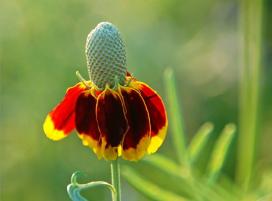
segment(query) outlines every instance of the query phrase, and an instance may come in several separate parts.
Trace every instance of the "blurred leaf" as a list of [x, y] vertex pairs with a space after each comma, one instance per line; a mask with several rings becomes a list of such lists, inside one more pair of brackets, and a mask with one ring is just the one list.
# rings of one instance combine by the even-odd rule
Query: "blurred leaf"
[[175, 149], [176, 152], [180, 163], [186, 163], [185, 158], [185, 152], [186, 146], [183, 121], [182, 114], [180, 111], [181, 107], [180, 107], [178, 98], [174, 74], [172, 69], [170, 68], [169, 68], [165, 71], [164, 76], [165, 84], [168, 107], [167, 107], [169, 115], [170, 122], [170, 126], [172, 130], [173, 141]]
[[159, 169], [164, 171], [166, 173], [171, 174], [169, 175], [181, 176], [180, 171], [181, 173], [181, 168], [173, 161], [159, 154], [155, 154], [157, 155], [153, 155], [145, 159], [144, 161], [154, 166]]
[[146, 162], [151, 165], [155, 168], [162, 171], [161, 172], [162, 174], [166, 174], [171, 175], [178, 178], [180, 181], [179, 185], [183, 184], [182, 183], [186, 184], [186, 187], [189, 187], [192, 178], [191, 171], [189, 166], [178, 166], [174, 161], [170, 160], [162, 155], [156, 154], [144, 160]]
[[[191, 175], [190, 167], [188, 166], [179, 166], [173, 161], [161, 155], [158, 154], [151, 156], [143, 161], [153, 166], [155, 170], [160, 170], [161, 174], [165, 174], [173, 176], [177, 178], [178, 180], [177, 182], [173, 182], [171, 186], [177, 185], [182, 186], [183, 190], [184, 191], [179, 193], [183, 193], [186, 192], [189, 196], [194, 198], [194, 200], [203, 200], [214, 201], [225, 200], [226, 196], [227, 197], [231, 198], [228, 200], [233, 200], [231, 196], [227, 196], [225, 191], [219, 186], [217, 186], [207, 185], [207, 180], [199, 178], [200, 177], [194, 178], [194, 175]], [[148, 171], [152, 171], [152, 168], [151, 170]]]
[[221, 176], [220, 174], [220, 185], [217, 183], [212, 184], [213, 188], [215, 188], [217, 192], [219, 192], [226, 197], [232, 198], [228, 200], [240, 200], [241, 196], [242, 196], [242, 192], [239, 190], [241, 190], [237, 184], [226, 175], [222, 174]]
[[193, 189], [191, 185], [192, 180], [191, 173], [191, 172], [188, 166], [179, 166], [173, 161], [159, 154], [158, 154], [151, 156], [144, 160], [147, 164], [151, 165], [150, 172], [153, 169], [159, 170], [161, 175], [165, 175], [168, 177], [170, 176], [176, 178], [176, 182], [172, 180], [173, 184], [171, 185], [177, 185], [182, 187], [182, 191], [180, 191], [181, 194], [185, 193], [191, 195], [189, 196], [194, 196]]
[[169, 200], [174, 201], [185, 201], [189, 199], [187, 199], [181, 196], [171, 192], [165, 190], [159, 187], [155, 184], [144, 179], [137, 173], [131, 168], [127, 166], [123, 166], [122, 169], [122, 174], [131, 185], [140, 192], [147, 197], [155, 201], [165, 201]]
[[227, 191], [227, 193], [226, 193], [222, 191], [220, 185], [207, 185], [207, 181], [199, 178], [194, 181], [194, 188], [198, 190], [196, 191], [200, 196], [200, 201], [204, 200], [207, 201], [231, 201], [233, 200]]
[[240, 66], [239, 64], [240, 71], [239, 82], [240, 86], [239, 101], [239, 133], [238, 140], [236, 177], [237, 181], [244, 189], [246, 191], [251, 182], [253, 170], [255, 167], [255, 159], [257, 139], [263, 135], [259, 135], [259, 126], [260, 122], [259, 118], [261, 86], [261, 80], [263, 72], [263, 49], [262, 45], [263, 43], [262, 39], [263, 31], [262, 23], [263, 15], [263, 0], [252, 0], [250, 1], [239, 1], [240, 12], [239, 13], [240, 28], [239, 36], [241, 40], [239, 55], [240, 55]]
[[201, 126], [200, 128], [193, 138], [189, 146], [187, 151], [189, 159], [191, 163], [195, 161], [198, 157], [199, 155], [203, 150], [203, 149], [207, 142], [209, 138], [209, 134], [212, 132], [214, 127], [213, 124], [208, 122]]
[[[172, 185], [173, 186], [177, 185], [182, 187], [183, 192], [180, 191], [180, 193], [187, 193], [189, 196], [194, 198], [194, 200], [202, 200], [203, 198], [207, 198], [207, 200], [218, 201], [218, 196], [216, 193], [212, 192], [207, 192], [210, 191], [205, 185], [205, 181], [203, 181], [199, 178], [196, 180], [194, 179], [192, 174], [191, 173], [190, 166], [177, 166], [174, 162], [163, 156], [158, 154], [148, 157], [150, 158], [143, 160], [148, 163], [154, 167], [154, 169], [161, 170], [161, 174], [166, 174], [170, 176], [170, 175], [177, 178], [177, 182], [173, 182]], [[200, 182], [204, 182], [204, 184], [202, 183]]]
[[235, 132], [236, 130], [236, 126], [233, 124], [229, 124], [227, 125], [226, 125], [219, 137], [219, 138], [217, 141], [213, 150], [210, 162], [208, 166], [208, 170], [209, 180], [211, 183], [217, 179], [218, 174], [220, 171], [223, 165], [226, 158], [227, 153], [228, 149], [229, 148]]

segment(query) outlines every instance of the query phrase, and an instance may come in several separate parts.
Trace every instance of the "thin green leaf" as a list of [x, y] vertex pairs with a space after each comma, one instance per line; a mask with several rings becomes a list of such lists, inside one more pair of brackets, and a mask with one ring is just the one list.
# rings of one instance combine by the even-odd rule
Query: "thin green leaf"
[[229, 197], [228, 195], [224, 194], [221, 193], [223, 192], [217, 192], [220, 190], [217, 190], [222, 188], [219, 185], [215, 187], [211, 185], [207, 185], [207, 181], [205, 180], [197, 179], [199, 180], [195, 180], [194, 185], [194, 186], [196, 190], [195, 192], [199, 194], [201, 198], [200, 200], [203, 201], [232, 201], [232, 199], [228, 199]]
[[212, 184], [217, 178], [218, 174], [223, 166], [227, 153], [236, 130], [236, 126], [233, 124], [230, 124], [226, 125], [218, 139], [213, 150], [210, 162], [208, 166], [208, 170], [209, 180]]
[[147, 163], [151, 165], [156, 169], [161, 171], [161, 174], [164, 174], [175, 177], [179, 179], [180, 185], [182, 184], [186, 185], [186, 189], [190, 187], [190, 184], [193, 178], [192, 177], [191, 171], [189, 166], [180, 166], [178, 165], [173, 161], [159, 154], [157, 154], [152, 156], [151, 156], [144, 160]]
[[[211, 186], [207, 186], [207, 184], [206, 180], [203, 180], [199, 178], [195, 179], [191, 174], [189, 169], [185, 166], [186, 167], [181, 167], [176, 164], [171, 160], [161, 155], [157, 154], [152, 156], [151, 156], [144, 160], [144, 162], [152, 166], [150, 169], [146, 168], [146, 171], [151, 172], [154, 170], [158, 171], [159, 169], [161, 175], [170, 175], [169, 180], [170, 182], [170, 177], [175, 177], [176, 179], [175, 181], [171, 180], [171, 186], [179, 186], [183, 189], [178, 191], [180, 193], [186, 197], [190, 197], [192, 199], [202, 201], [219, 201], [224, 200], [222, 195], [221, 196], [212, 189], [211, 190]], [[168, 190], [171, 191], [171, 189]]]
[[243, 188], [246, 192], [250, 185], [252, 174], [256, 164], [255, 159], [256, 150], [255, 147], [259, 137], [263, 136], [258, 133], [260, 125], [259, 114], [261, 102], [260, 97], [262, 79], [262, 75], [264, 71], [263, 67], [263, 53], [262, 53], [264, 41], [262, 41], [263, 29], [263, 19], [265, 19], [264, 10], [265, 1], [259, 0], [241, 0], [239, 3], [239, 9], [240, 28], [239, 37], [241, 41], [239, 55], [241, 55], [239, 68], [240, 76], [239, 78], [240, 82], [240, 87], [239, 99], [240, 103], [239, 108], [239, 130], [237, 156], [236, 180]]
[[161, 155], [157, 154], [143, 160], [154, 167], [153, 169], [161, 170], [161, 174], [165, 174], [177, 178], [177, 182], [171, 184], [174, 186], [175, 185], [182, 186], [182, 192], [180, 190], [180, 193], [184, 193], [189, 196], [194, 198], [194, 200], [199, 200], [203, 201], [204, 198], [209, 198], [205, 200], [214, 201], [219, 201], [218, 196], [216, 196], [214, 192], [210, 191], [208, 193], [207, 187], [205, 187], [206, 183], [200, 183], [203, 181], [199, 180], [199, 181], [194, 179], [189, 167], [187, 166], [183, 166], [181, 167], [177, 165], [171, 160]]
[[183, 120], [181, 110], [179, 103], [175, 81], [173, 70], [170, 68], [165, 71], [164, 77], [165, 85], [167, 100], [167, 107], [170, 121], [170, 125], [172, 132], [174, 146], [180, 163], [186, 163], [185, 154], [186, 146], [184, 130]]
[[147, 197], [155, 201], [164, 201], [168, 200], [175, 201], [187, 201], [188, 199], [174, 193], [161, 188], [155, 184], [144, 179], [136, 172], [131, 168], [127, 166], [123, 166], [121, 175], [122, 174], [130, 184], [131, 185], [140, 192]]
[[210, 133], [212, 132], [214, 127], [212, 123], [206, 122], [208, 123], [203, 124], [193, 138], [187, 150], [188, 156], [189, 159], [192, 164], [196, 159], [197, 159], [199, 155], [203, 150], [209, 138]]
[[167, 173], [168, 174], [180, 177], [181, 175], [180, 173], [181, 169], [176, 163], [168, 158], [165, 157], [159, 154], [157, 154], [155, 155], [149, 156], [148, 158], [144, 159], [144, 161], [154, 166], [158, 169], [163, 170], [163, 172]]
[[151, 166], [150, 171], [155, 170], [159, 172], [159, 175], [166, 177], [164, 178], [169, 178], [169, 181], [171, 181], [171, 185], [173, 190], [176, 189], [181, 194], [187, 197], [187, 196], [196, 198], [198, 195], [194, 193], [194, 190], [192, 184], [192, 180], [193, 180], [190, 169], [188, 166], [181, 166], [177, 165], [174, 161], [159, 154], [158, 154], [147, 157], [144, 161], [145, 163]]

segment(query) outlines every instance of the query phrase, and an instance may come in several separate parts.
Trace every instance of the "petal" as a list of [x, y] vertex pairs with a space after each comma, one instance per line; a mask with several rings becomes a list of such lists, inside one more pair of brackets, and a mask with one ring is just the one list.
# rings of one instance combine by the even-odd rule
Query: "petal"
[[96, 119], [96, 102], [97, 102], [96, 98], [92, 95], [91, 90], [88, 90], [81, 94], [78, 98], [76, 103], [75, 112], [75, 125], [80, 137], [82, 140], [83, 144], [92, 148], [99, 158], [101, 157], [101, 152], [100, 154], [101, 146], [101, 138]]
[[168, 123], [167, 116], [164, 104], [161, 98], [156, 92], [146, 84], [142, 82], [136, 81], [132, 83], [132, 86], [139, 90], [141, 95], [145, 101], [145, 103], [147, 107], [149, 113], [151, 125], [151, 142], [148, 148], [148, 153], [152, 153], [156, 152], [159, 147], [160, 147], [164, 140], [167, 132]]
[[139, 92], [129, 87], [121, 87], [121, 92], [124, 102], [126, 110], [126, 116], [129, 125], [129, 129], [124, 139], [122, 146], [122, 155], [124, 159], [129, 160], [138, 160], [144, 156], [150, 143], [150, 135], [151, 129], [149, 117], [146, 105], [145, 106], [144, 100], [141, 96]]
[[74, 108], [75, 110], [75, 104], [77, 99], [81, 92], [85, 90], [86, 87], [83, 84], [79, 83], [74, 86], [67, 89], [66, 94], [62, 101], [48, 114], [43, 125], [43, 128], [45, 133], [47, 137], [53, 140], [59, 140], [63, 138], [69, 134], [75, 127], [74, 121], [75, 117]]
[[125, 115], [120, 95], [115, 91], [107, 88], [99, 95], [96, 108], [96, 114], [98, 125], [102, 138], [102, 152], [105, 159], [111, 160], [115, 160], [118, 155], [118, 150], [128, 129], [128, 124]]
[[132, 77], [131, 73], [127, 71], [126, 76], [131, 77]]

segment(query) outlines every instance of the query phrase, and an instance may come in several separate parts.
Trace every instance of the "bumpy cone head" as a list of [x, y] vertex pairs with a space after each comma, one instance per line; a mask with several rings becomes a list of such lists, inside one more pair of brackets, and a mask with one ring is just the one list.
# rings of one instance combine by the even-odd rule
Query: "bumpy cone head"
[[124, 84], [127, 70], [126, 69], [126, 55], [124, 43], [118, 30], [114, 25], [108, 22], [101, 22], [90, 32], [87, 38], [85, 51], [86, 55], [89, 75], [92, 82], [99, 88], [104, 89], [107, 84], [111, 87], [115, 86], [116, 82], [122, 85]]

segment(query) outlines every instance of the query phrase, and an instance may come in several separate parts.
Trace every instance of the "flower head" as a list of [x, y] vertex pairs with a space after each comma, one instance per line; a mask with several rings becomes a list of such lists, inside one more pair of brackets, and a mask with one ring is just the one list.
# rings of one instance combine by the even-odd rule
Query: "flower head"
[[156, 152], [163, 142], [166, 135], [168, 121], [164, 105], [160, 96], [151, 88], [146, 84], [139, 81], [128, 73], [126, 67], [126, 61], [124, 44], [116, 27], [110, 23], [104, 22], [97, 25], [95, 29], [91, 31], [87, 38], [86, 49], [86, 55], [90, 81], [83, 80], [74, 86], [67, 89], [66, 94], [62, 101], [48, 114], [43, 125], [44, 131], [47, 137], [53, 140], [59, 140], [68, 136], [75, 128], [84, 145], [89, 146], [96, 154], [100, 158], [104, 158], [108, 160], [115, 160], [118, 156], [122, 156], [125, 160], [138, 160], [143, 157], [146, 153], [150, 154]]

